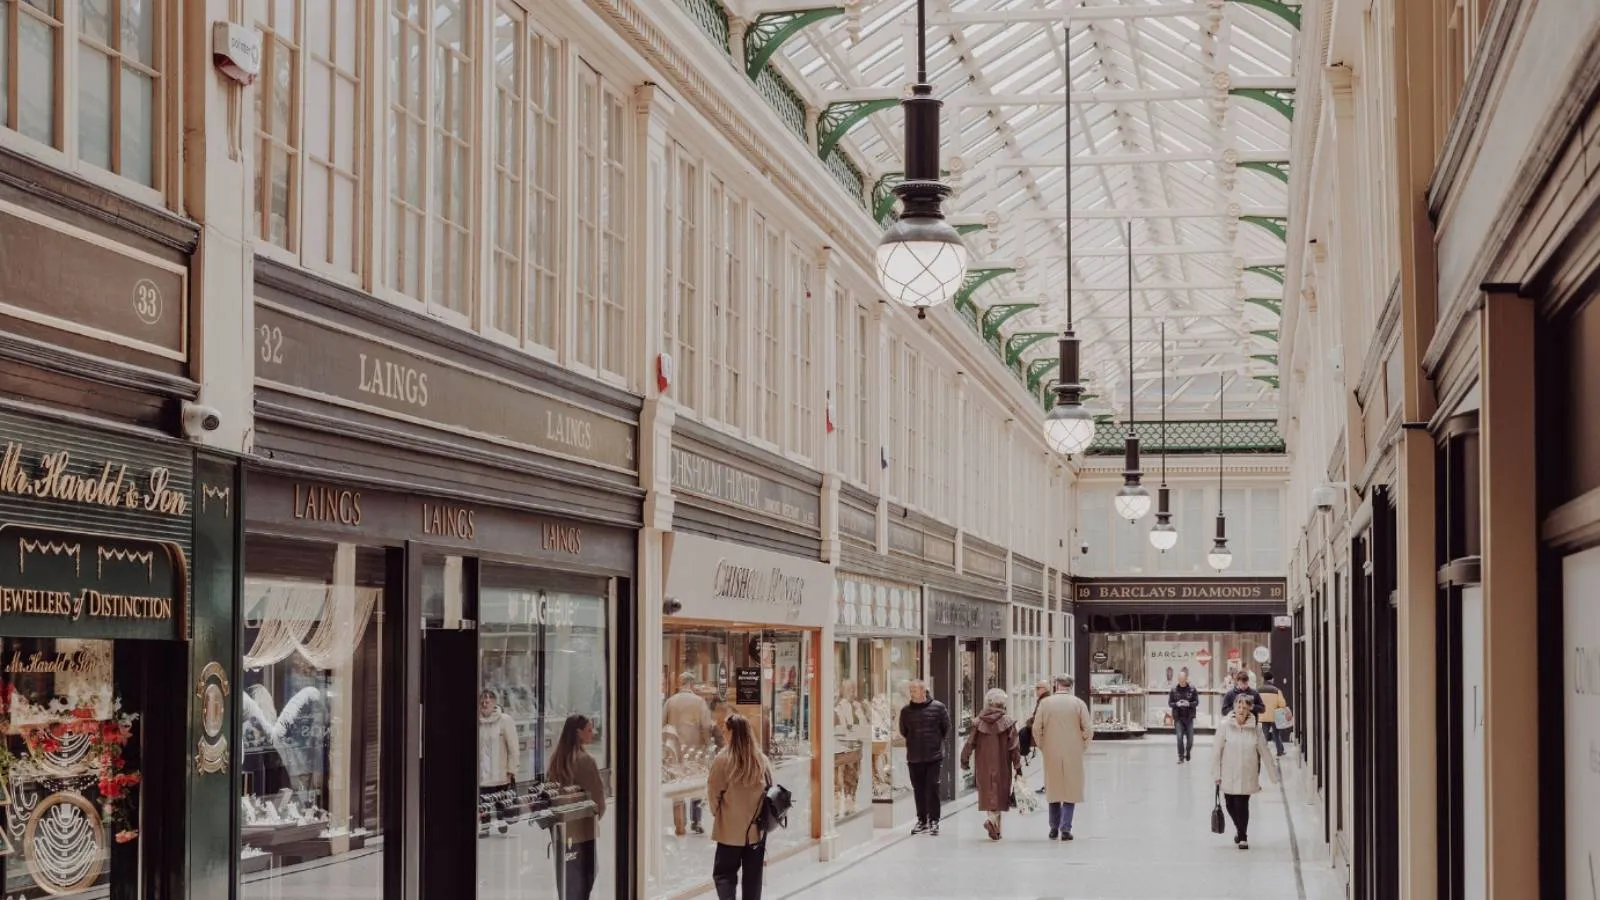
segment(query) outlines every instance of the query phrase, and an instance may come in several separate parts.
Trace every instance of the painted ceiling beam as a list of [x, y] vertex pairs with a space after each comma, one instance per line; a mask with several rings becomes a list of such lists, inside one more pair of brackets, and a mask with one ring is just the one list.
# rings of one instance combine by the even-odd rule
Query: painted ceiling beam
[[[1073, 168], [1124, 165], [1149, 165], [1188, 162], [1209, 162], [1224, 165], [1223, 151], [1209, 149], [1197, 151], [1164, 151], [1124, 154], [1100, 154], [1078, 153], [1073, 156], [1072, 163]], [[1038, 168], [1061, 169], [1062, 161], [1060, 155], [1053, 157], [1029, 157], [995, 158], [965, 174], [968, 178], [978, 172], [996, 169], [1007, 171]], [[1286, 150], [1275, 150], [1244, 152], [1238, 154], [1238, 165], [1254, 161], [1267, 162], [1281, 161]]]
[[[1136, 89], [1073, 91], [1070, 102], [1080, 105], [1111, 104], [1123, 102], [1166, 102], [1210, 99], [1217, 96], [1217, 90], [1209, 86], [1169, 89]], [[950, 99], [950, 105], [969, 108], [981, 108], [1003, 106], [1059, 106], [1063, 104], [1061, 92], [1044, 92], [1005, 93], [967, 96], [958, 95]], [[1292, 91], [1295, 86], [1293, 79], [1273, 78], [1240, 78], [1231, 83], [1239, 90]]]
[[[1140, 19], [1145, 18], [1203, 17], [1209, 15], [1209, 5], [1203, 2], [1174, 3], [1141, 5], [1132, 4], [1094, 7], [1074, 7], [1069, 16], [1075, 22]], [[1025, 9], [962, 13], [935, 14], [929, 17], [930, 26], [946, 25], [1018, 24], [1022, 23], [1061, 24], [1065, 15], [1062, 9]]]
[[[1242, 215], [1255, 215], [1281, 218], [1287, 215], [1283, 209], [1230, 209], [1226, 207], [1151, 207], [1103, 208], [1087, 208], [1074, 210], [1071, 217], [1075, 220], [1106, 220], [1188, 218], [1238, 218]], [[1024, 212], [1002, 216], [1002, 223], [1017, 221], [1059, 221], [1065, 216], [1061, 210], [1037, 212]], [[953, 224], [984, 221], [984, 214], [949, 216]]]

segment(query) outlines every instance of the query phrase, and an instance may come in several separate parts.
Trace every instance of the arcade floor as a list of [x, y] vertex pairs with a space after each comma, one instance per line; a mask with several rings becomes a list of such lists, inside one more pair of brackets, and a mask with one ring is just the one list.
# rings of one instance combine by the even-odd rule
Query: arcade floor
[[1321, 823], [1302, 783], [1305, 773], [1292, 746], [1283, 760], [1284, 788], [1271, 785], [1253, 800], [1249, 851], [1236, 849], [1230, 836], [1209, 833], [1213, 788], [1209, 739], [1200, 738], [1191, 764], [1177, 765], [1171, 737], [1153, 736], [1139, 742], [1096, 744], [1088, 762], [1089, 800], [1077, 809], [1073, 843], [1049, 842], [1044, 812], [1024, 816], [1008, 812], [1003, 822], [1003, 840], [995, 844], [984, 835], [982, 813], [959, 800], [938, 837], [908, 835], [905, 828], [883, 836], [866, 851], [832, 863], [771, 872], [765, 897], [816, 900], [845, 897], [1034, 900], [1113, 898], [1120, 900], [1191, 900], [1249, 897], [1253, 900], [1331, 900], [1345, 897], [1344, 886], [1328, 863], [1317, 831]]

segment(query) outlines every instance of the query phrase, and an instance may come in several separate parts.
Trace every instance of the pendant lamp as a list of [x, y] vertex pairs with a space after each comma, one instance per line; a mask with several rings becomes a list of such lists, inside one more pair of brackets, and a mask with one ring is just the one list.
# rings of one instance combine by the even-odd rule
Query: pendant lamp
[[1140, 467], [1139, 439], [1136, 432], [1135, 407], [1134, 359], [1133, 274], [1132, 221], [1127, 224], [1127, 245], [1128, 295], [1127, 299], [1129, 364], [1128, 371], [1129, 400], [1128, 417], [1128, 431], [1125, 438], [1125, 457], [1124, 484], [1114, 496], [1114, 505], [1118, 515], [1135, 524], [1151, 510], [1151, 497], [1147, 489], [1141, 485], [1142, 474]]
[[925, 317], [927, 308], [949, 301], [964, 283], [969, 253], [960, 234], [946, 220], [940, 204], [951, 193], [948, 185], [939, 180], [940, 120], [941, 101], [934, 97], [927, 73], [925, 0], [917, 0], [918, 70], [911, 96], [900, 103], [905, 112], [905, 178], [894, 190], [902, 204], [898, 219], [883, 235], [875, 252], [880, 285], [895, 301], [917, 310], [920, 318]]
[[1219, 489], [1218, 498], [1219, 508], [1217, 517], [1214, 544], [1207, 556], [1208, 565], [1220, 572], [1227, 569], [1231, 565], [1233, 557], [1227, 545], [1225, 513], [1223, 507], [1223, 421], [1225, 405], [1226, 372], [1219, 377], [1218, 460], [1218, 470]]
[[1073, 326], [1072, 271], [1073, 256], [1072, 245], [1071, 103], [1070, 21], [1064, 28], [1064, 149], [1063, 170], [1065, 182], [1065, 232], [1067, 268], [1065, 290], [1066, 323], [1064, 331], [1058, 342], [1058, 380], [1055, 388], [1056, 402], [1043, 421], [1044, 436], [1048, 446], [1058, 454], [1069, 455], [1083, 452], [1093, 441], [1096, 429], [1095, 420], [1082, 404], [1083, 387], [1080, 374], [1080, 345]]
[[1166, 479], [1167, 442], [1166, 437], [1166, 415], [1165, 324], [1164, 320], [1160, 325], [1161, 341], [1161, 374], [1162, 408], [1160, 429], [1162, 449], [1161, 459], [1162, 471], [1157, 504], [1156, 521], [1149, 535], [1151, 543], [1155, 548], [1163, 553], [1175, 547], [1178, 540], [1178, 534], [1175, 527], [1171, 524], [1170, 493]]

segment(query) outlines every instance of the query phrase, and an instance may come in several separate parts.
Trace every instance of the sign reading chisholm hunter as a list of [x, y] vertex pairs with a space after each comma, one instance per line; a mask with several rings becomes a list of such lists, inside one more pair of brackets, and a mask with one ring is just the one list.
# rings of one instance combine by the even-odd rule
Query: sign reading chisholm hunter
[[187, 561], [193, 528], [193, 456], [187, 448], [135, 440], [62, 423], [45, 422], [0, 411], [0, 636], [175, 639], [186, 637], [188, 589]]
[[1076, 585], [1077, 599], [1085, 602], [1160, 601], [1177, 602], [1236, 601], [1284, 602], [1286, 580], [1279, 578], [1256, 579], [1130, 580], [1079, 580]]

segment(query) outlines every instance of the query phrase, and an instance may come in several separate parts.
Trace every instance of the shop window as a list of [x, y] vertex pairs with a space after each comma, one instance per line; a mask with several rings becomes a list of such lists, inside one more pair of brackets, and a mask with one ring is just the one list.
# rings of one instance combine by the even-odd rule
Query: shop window
[[772, 833], [767, 840], [769, 860], [812, 840], [811, 797], [817, 786], [811, 776], [814, 737], [810, 723], [816, 695], [814, 652], [815, 632], [669, 625], [663, 637], [661, 815], [658, 825], [662, 837], [661, 890], [672, 895], [708, 883], [715, 846], [705, 835], [714, 830], [715, 798], [706, 797], [706, 777], [712, 760], [725, 743], [723, 724], [732, 713], [742, 715], [757, 729], [776, 781], [794, 793], [788, 827]]
[[[554, 888], [558, 863], [567, 881], [589, 877], [598, 896], [614, 896], [611, 882], [615, 868], [615, 817], [605, 814], [611, 807], [611, 756], [609, 582], [507, 566], [485, 565], [481, 568], [478, 634], [479, 675], [477, 753], [480, 806], [477, 878], [479, 898], [506, 897], [540, 883]], [[550, 806], [570, 807], [580, 805], [565, 823], [566, 861], [530, 866], [527, 860], [543, 860], [552, 835], [538, 827]]]
[[[169, 6], [162, 0], [101, 0], [81, 3], [64, 0], [0, 0], [0, 125], [39, 145], [72, 155], [88, 167], [109, 172], [145, 188], [161, 188], [166, 78], [163, 73], [165, 17]], [[75, 94], [66, 93], [67, 66], [74, 66]]]
[[383, 844], [381, 713], [384, 678], [381, 622], [386, 611], [384, 551], [347, 544], [324, 544], [251, 536], [246, 543], [247, 566], [241, 608], [244, 621], [241, 711], [240, 896], [248, 900], [336, 894], [345, 884], [382, 882]]

